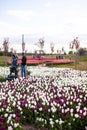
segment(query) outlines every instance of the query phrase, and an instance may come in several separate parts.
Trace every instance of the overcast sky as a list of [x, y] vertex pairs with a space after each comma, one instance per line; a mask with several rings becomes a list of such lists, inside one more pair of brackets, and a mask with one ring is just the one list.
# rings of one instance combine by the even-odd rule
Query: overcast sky
[[39, 38], [44, 38], [45, 42], [45, 46], [46, 50], [49, 50], [49, 46], [50, 42], [54, 42], [55, 44], [55, 50], [64, 47], [67, 49], [69, 49], [69, 43], [76, 37], [78, 37], [78, 39], [80, 42], [80, 46], [83, 47], [87, 47], [87, 0], [0, 0], [0, 45], [2, 45], [2, 42], [4, 38], [9, 37], [10, 47], [12, 46], [18, 50], [16, 51], [20, 50], [21, 44], [21, 37], [24, 33], [27, 50], [32, 51], [30, 50], [35, 49], [34, 43], [37, 42]]

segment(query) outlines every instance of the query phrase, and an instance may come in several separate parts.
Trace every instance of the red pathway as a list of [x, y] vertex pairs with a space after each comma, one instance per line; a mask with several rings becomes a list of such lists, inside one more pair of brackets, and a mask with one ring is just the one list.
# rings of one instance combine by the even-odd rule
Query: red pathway
[[[71, 63], [75, 61], [67, 59], [63, 59], [49, 58], [27, 58], [27, 64], [30, 65], [36, 65], [44, 63], [45, 64], [60, 64], [63, 63], [61, 64], [66, 63]], [[18, 63], [21, 64], [21, 59], [18, 59]], [[11, 61], [7, 62], [10, 64], [11, 64]]]

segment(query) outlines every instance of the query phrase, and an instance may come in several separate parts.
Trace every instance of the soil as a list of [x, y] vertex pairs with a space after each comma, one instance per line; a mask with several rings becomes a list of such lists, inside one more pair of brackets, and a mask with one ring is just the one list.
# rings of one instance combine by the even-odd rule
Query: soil
[[50, 130], [47, 128], [41, 128], [43, 127], [38, 128], [38, 127], [34, 125], [30, 125], [26, 124], [27, 125], [22, 125], [23, 130]]
[[33, 126], [28, 125], [24, 125], [22, 126], [23, 130], [38, 130], [34, 127], [36, 126], [31, 125]]

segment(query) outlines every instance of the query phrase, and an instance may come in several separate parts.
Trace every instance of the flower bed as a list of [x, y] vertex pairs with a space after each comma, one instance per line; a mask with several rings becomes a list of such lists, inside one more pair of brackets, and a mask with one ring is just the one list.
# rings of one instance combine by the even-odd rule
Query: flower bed
[[7, 82], [0, 83], [0, 130], [22, 130], [21, 125], [26, 123], [31, 124], [35, 124], [43, 126], [45, 129], [46, 127], [50, 130], [87, 130], [87, 72], [85, 71], [78, 71], [70, 69], [55, 68], [39, 67], [31, 67], [30, 66], [29, 71], [31, 71], [30, 76], [25, 79], [26, 78], [21, 78], [10, 81], [5, 81]]

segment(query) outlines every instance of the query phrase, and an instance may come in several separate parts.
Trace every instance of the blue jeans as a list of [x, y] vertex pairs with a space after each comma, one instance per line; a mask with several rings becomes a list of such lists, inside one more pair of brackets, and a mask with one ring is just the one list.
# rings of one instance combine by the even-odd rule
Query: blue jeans
[[26, 65], [22, 65], [21, 67], [21, 71], [22, 77], [25, 77], [26, 79]]

